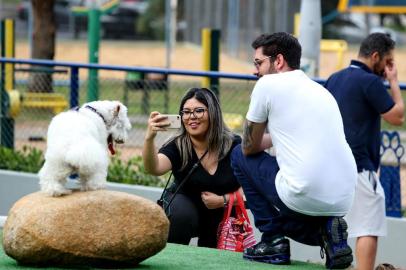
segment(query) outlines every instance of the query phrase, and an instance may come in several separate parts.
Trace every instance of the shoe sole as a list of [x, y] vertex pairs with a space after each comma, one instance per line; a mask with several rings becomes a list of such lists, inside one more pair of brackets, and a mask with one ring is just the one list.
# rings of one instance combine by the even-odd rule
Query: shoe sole
[[334, 218], [332, 221], [331, 229], [330, 233], [333, 243], [336, 244], [342, 243], [343, 246], [336, 250], [335, 249], [334, 263], [326, 263], [326, 268], [331, 269], [344, 269], [350, 266], [353, 260], [352, 249], [348, 246], [347, 242], [348, 234], [347, 232], [348, 226], [344, 219], [340, 217], [341, 218]]
[[353, 256], [350, 254], [351, 255], [340, 256], [342, 257], [335, 258], [335, 262], [334, 265], [329, 265], [331, 266], [326, 265], [326, 268], [331, 269], [344, 269], [348, 268], [351, 264], [353, 260]]
[[290, 262], [290, 257], [289, 255], [281, 254], [270, 255], [262, 256], [251, 256], [244, 254], [243, 253], [243, 258], [247, 260], [265, 263], [279, 265], [288, 265], [292, 262]]
[[[331, 232], [332, 239], [334, 243], [338, 243], [342, 240], [340, 239], [343, 238], [347, 239], [348, 237], [348, 231], [347, 233], [348, 226], [344, 219], [342, 218], [334, 218], [332, 222], [331, 230], [330, 234]], [[339, 230], [340, 226], [342, 231], [342, 237], [340, 234]]]

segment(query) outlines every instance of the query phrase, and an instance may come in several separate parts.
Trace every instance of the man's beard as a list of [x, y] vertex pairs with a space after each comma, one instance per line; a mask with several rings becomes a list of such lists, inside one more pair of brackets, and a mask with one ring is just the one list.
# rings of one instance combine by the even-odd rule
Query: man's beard
[[374, 64], [373, 69], [373, 73], [379, 76], [384, 78], [385, 77], [385, 73], [383, 72], [385, 72], [384, 68], [382, 69], [379, 68], [379, 63], [375, 63], [377, 64]]
[[259, 79], [260, 78], [265, 75], [272, 74], [278, 73], [277, 72], [273, 65], [271, 65], [267, 72], [268, 73], [262, 74], [258, 72], [256, 75]]

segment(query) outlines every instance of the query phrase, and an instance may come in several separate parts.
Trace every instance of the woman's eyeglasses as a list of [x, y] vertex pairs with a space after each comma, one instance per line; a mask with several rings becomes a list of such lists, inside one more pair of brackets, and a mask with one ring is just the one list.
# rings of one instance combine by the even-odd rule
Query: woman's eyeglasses
[[207, 109], [199, 107], [192, 110], [187, 109], [180, 111], [180, 115], [182, 116], [182, 119], [187, 120], [193, 115], [195, 119], [201, 119], [204, 115], [205, 111], [207, 111]]

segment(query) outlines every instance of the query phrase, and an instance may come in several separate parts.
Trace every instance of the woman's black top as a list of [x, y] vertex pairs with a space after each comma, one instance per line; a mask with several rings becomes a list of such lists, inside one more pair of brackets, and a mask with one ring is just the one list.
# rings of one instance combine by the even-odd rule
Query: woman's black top
[[[240, 186], [232, 170], [230, 157], [232, 149], [237, 145], [241, 143], [241, 138], [237, 135], [235, 135], [232, 146], [226, 156], [226, 157], [219, 161], [216, 171], [213, 175], [209, 174], [201, 165], [198, 166], [186, 182], [178, 192], [195, 198], [200, 198], [201, 192], [208, 191], [220, 195], [226, 194], [237, 190]], [[181, 172], [180, 170], [182, 163], [180, 152], [179, 152], [174, 140], [170, 142], [158, 151], [168, 157], [171, 162], [173, 175], [175, 179], [175, 186], [181, 182], [198, 160], [197, 154], [193, 151], [192, 159], [188, 163], [186, 167]]]

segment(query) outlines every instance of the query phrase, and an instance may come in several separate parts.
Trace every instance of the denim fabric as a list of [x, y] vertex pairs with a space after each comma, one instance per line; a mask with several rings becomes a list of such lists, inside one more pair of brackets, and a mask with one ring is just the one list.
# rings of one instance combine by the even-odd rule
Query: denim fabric
[[262, 233], [262, 241], [267, 242], [272, 241], [275, 237], [286, 236], [301, 243], [316, 246], [320, 245], [321, 238], [320, 233], [321, 226], [326, 224], [327, 217], [311, 216], [305, 215], [294, 211], [290, 209], [281, 201], [276, 190], [275, 183], [275, 178], [279, 170], [276, 158], [265, 152], [261, 152], [253, 155], [244, 156], [239, 144], [233, 150], [231, 157], [231, 165], [235, 175], [243, 188], [247, 201], [247, 206], [252, 212], [254, 217], [255, 225]]

